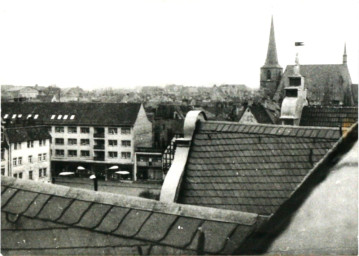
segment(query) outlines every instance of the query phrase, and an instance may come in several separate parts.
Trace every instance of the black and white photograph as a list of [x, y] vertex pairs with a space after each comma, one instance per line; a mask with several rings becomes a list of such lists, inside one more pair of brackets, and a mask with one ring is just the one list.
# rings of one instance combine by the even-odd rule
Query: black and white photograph
[[0, 0], [1, 167], [1, 255], [279, 255], [358, 255], [358, 148], [359, 0], [35, 0]]

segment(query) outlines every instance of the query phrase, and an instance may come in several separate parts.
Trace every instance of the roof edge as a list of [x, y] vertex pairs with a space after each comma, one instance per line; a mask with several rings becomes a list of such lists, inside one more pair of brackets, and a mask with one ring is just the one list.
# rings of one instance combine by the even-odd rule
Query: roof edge
[[62, 185], [50, 184], [40, 182], [16, 179], [11, 177], [7, 177], [1, 176], [1, 186], [9, 187], [21, 190], [78, 200], [110, 205], [134, 209], [175, 215], [222, 222], [237, 223], [243, 225], [251, 225], [266, 217], [253, 213], [236, 211], [191, 205], [185, 205], [174, 203], [169, 203], [148, 199], [138, 197], [115, 194], [104, 192], [95, 192], [90, 190], [68, 187]]

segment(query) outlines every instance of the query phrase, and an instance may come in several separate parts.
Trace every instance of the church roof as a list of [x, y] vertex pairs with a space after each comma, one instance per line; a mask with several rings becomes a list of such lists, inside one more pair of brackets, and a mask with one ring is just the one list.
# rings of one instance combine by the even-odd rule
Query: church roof
[[[344, 102], [345, 98], [349, 95], [349, 105], [352, 104], [351, 84], [351, 79], [347, 65], [339, 64], [324, 64], [320, 65], [300, 65], [300, 73], [304, 78], [304, 87], [308, 89], [307, 98], [310, 103], [324, 104], [327, 99], [331, 102], [334, 101]], [[286, 68], [273, 99], [277, 101], [283, 99], [284, 95], [284, 88], [289, 86], [288, 76], [293, 75], [294, 65], [288, 65]]]
[[255, 231], [265, 218], [256, 214], [185, 205], [169, 204], [153, 200], [115, 194], [78, 189], [58, 185], [46, 184], [33, 181], [16, 179], [2, 176], [1, 181], [1, 247], [3, 253], [20, 255], [29, 254], [55, 255], [59, 254], [70, 255], [125, 255], [176, 254], [187, 255], [202, 252], [206, 254], [232, 254], [248, 236]]
[[272, 16], [271, 25], [270, 34], [268, 46], [267, 55], [264, 67], [276, 67], [280, 68], [280, 66], [278, 62], [277, 52], [275, 38], [274, 29], [273, 18]]
[[179, 203], [250, 212], [265, 215], [270, 215], [275, 212], [280, 205], [289, 198], [292, 193], [303, 180], [316, 163], [331, 149], [340, 136], [339, 128], [325, 128], [265, 125], [261, 124], [252, 125], [227, 122], [198, 121], [192, 141], [178, 200]]
[[300, 122], [300, 126], [310, 126], [333, 127], [338, 127], [347, 128], [351, 126], [358, 121], [358, 107], [349, 107], [327, 106], [305, 106], [303, 109], [301, 118]]

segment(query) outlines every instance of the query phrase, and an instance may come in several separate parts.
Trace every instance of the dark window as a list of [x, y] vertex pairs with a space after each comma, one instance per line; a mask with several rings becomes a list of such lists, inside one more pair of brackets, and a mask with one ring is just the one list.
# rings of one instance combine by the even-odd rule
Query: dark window
[[125, 147], [130, 147], [131, 145], [131, 141], [129, 140], [123, 140], [121, 143], [122, 146]]
[[71, 157], [76, 157], [77, 155], [77, 151], [75, 150], [68, 150], [68, 156]]
[[32, 155], [28, 156], [28, 162], [31, 163], [32, 163]]
[[43, 168], [43, 176], [46, 177], [47, 175], [47, 168]]
[[29, 179], [32, 180], [33, 178], [33, 171], [29, 171]]
[[90, 131], [89, 132], [89, 127], [81, 127], [81, 133], [89, 133]]
[[19, 178], [22, 179], [23, 177], [23, 173], [21, 173], [23, 172], [19, 173]]
[[81, 150], [81, 157], [89, 157], [90, 156], [90, 152], [89, 151]]
[[89, 145], [90, 143], [89, 139], [81, 139], [80, 143], [82, 144], [80, 145]]
[[58, 156], [64, 156], [64, 150], [55, 150], [55, 155]]
[[117, 140], [108, 140], [109, 146], [117, 146]]
[[1, 168], [1, 175], [5, 175], [5, 168]]
[[122, 152], [121, 154], [121, 158], [126, 159], [130, 159], [131, 157], [131, 153], [129, 152]]
[[271, 78], [271, 71], [269, 70], [267, 70], [267, 75], [266, 73], [267, 79], [268, 80], [272, 79]]
[[55, 127], [55, 132], [58, 133], [64, 133], [64, 127], [60, 126], [62, 127]]
[[68, 139], [68, 144], [71, 145], [76, 145], [77, 143], [77, 139]]
[[298, 90], [294, 89], [290, 89], [292, 90], [286, 90], [286, 97], [297, 97], [298, 95]]
[[42, 177], [42, 169], [40, 167], [39, 172], [39, 177]]
[[21, 165], [22, 163], [22, 157], [18, 157], [18, 165]]
[[110, 158], [117, 158], [118, 157], [118, 153], [116, 152], [110, 152], [112, 151], [108, 152], [109, 154], [108, 153], [109, 157]]
[[299, 77], [291, 77], [290, 79], [289, 77], [290, 86], [300, 86], [301, 84], [301, 78]]
[[77, 127], [68, 127], [68, 133], [77, 133]]
[[64, 145], [64, 139], [60, 138], [56, 138], [55, 140], [55, 144], [58, 145]]
[[[28, 149], [29, 148], [33, 148], [34, 146], [34, 141], [28, 141], [27, 144]], [[41, 145], [41, 144], [40, 143], [40, 145]]]
[[5, 151], [2, 147], [1, 152], [1, 160], [5, 160]]
[[108, 133], [111, 134], [117, 134], [117, 128], [108, 128]]

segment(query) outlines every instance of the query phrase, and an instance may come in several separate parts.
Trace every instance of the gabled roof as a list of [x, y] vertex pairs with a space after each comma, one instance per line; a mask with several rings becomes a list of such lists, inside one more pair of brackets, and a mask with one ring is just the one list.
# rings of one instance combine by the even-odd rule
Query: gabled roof
[[51, 139], [51, 137], [48, 131], [48, 128], [43, 126], [32, 126], [30, 127], [24, 127], [8, 128], [4, 129], [4, 134], [9, 144], [10, 143], [25, 142], [31, 140], [40, 140]]
[[[340, 101], [344, 102], [345, 98], [349, 97], [348, 101], [352, 101], [351, 86], [351, 79], [347, 65], [339, 64], [325, 64], [321, 65], [300, 65], [300, 73], [304, 78], [304, 86], [308, 89], [307, 98], [310, 103], [320, 103], [324, 104], [326, 97], [331, 101]], [[288, 76], [293, 75], [294, 65], [288, 65], [283, 75], [280, 83], [274, 96], [274, 100], [278, 101], [284, 98], [284, 88], [289, 86]]]
[[225, 122], [203, 121], [198, 121], [192, 140], [189, 155], [185, 169], [178, 201], [179, 203], [190, 204], [255, 213], [265, 215], [271, 215], [292, 193], [312, 168], [333, 146], [340, 136], [339, 129], [306, 127], [263, 125], [254, 125]]
[[[7, 114], [11, 120], [12, 115], [22, 114], [22, 118], [17, 118], [17, 120], [27, 120], [29, 115], [31, 114], [30, 119], [39, 124], [54, 125], [70, 125], [113, 126], [121, 125], [130, 126], [134, 124], [141, 106], [139, 103], [60, 103], [56, 102], [50, 103], [40, 103], [25, 102], [21, 103], [1, 103], [2, 117]], [[36, 114], [39, 115], [35, 121], [34, 118]], [[63, 119], [65, 115], [67, 115], [67, 119]], [[72, 115], [74, 119], [70, 119]]]
[[255, 231], [265, 218], [255, 214], [238, 212], [194, 206], [162, 203], [158, 201], [114, 194], [77, 189], [68, 187], [23, 180], [6, 177], [2, 177], [1, 184], [1, 201], [2, 205], [1, 224], [2, 252], [17, 254], [43, 254], [47, 255], [62, 254], [110, 255], [141, 254], [145, 255], [156, 254], [180, 254], [185, 255], [198, 253], [215, 254], [232, 254], [247, 237]]
[[303, 109], [301, 118], [300, 122], [300, 126], [310, 126], [333, 127], [338, 127], [347, 128], [351, 126], [358, 121], [358, 107], [347, 107], [325, 106], [305, 106]]
[[257, 121], [258, 123], [267, 124], [275, 124], [278, 122], [279, 118], [274, 115], [271, 111], [265, 108], [262, 104], [258, 103], [259, 104], [254, 104], [249, 106], [242, 111], [239, 116], [239, 120], [240, 120], [245, 112], [249, 108], [250, 111], [253, 115]]

